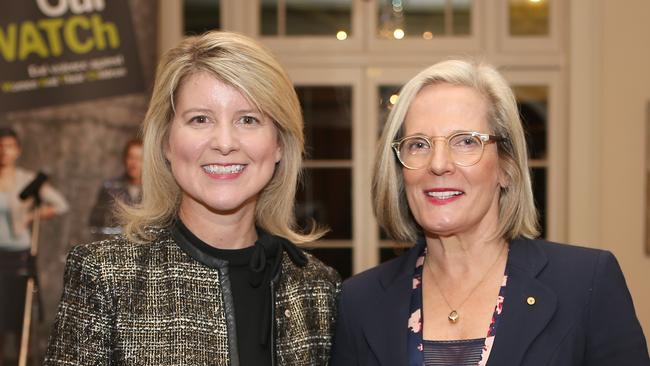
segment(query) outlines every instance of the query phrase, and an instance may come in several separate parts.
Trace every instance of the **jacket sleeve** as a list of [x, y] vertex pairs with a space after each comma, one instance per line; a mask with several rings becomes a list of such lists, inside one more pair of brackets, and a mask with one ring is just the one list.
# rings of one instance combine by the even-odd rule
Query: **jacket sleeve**
[[586, 365], [593, 366], [615, 365], [620, 366], [650, 366], [647, 347], [643, 332], [636, 316], [633, 303], [622, 272], [616, 259], [610, 252], [604, 251], [599, 256], [592, 284], [587, 338]]
[[51, 332], [44, 365], [110, 365], [112, 348], [111, 331], [112, 327], [111, 300], [108, 289], [102, 282], [99, 265], [93, 261], [91, 250], [84, 246], [78, 246], [71, 251], [67, 259], [64, 281], [64, 290], [55, 321]]
[[338, 311], [335, 334], [334, 338], [330, 363], [331, 366], [354, 366], [358, 365], [358, 359], [356, 350], [354, 346], [354, 341], [353, 337], [349, 332], [349, 321], [346, 319], [351, 315], [346, 310], [345, 301], [346, 303], [345, 286], [338, 296]]

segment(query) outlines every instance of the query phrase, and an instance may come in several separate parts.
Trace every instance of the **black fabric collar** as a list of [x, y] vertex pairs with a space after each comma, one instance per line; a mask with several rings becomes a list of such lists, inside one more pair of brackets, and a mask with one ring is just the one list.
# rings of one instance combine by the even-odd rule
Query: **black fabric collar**
[[170, 230], [172, 237], [183, 251], [187, 253], [190, 257], [211, 268], [221, 268], [222, 266], [248, 264], [253, 272], [258, 273], [264, 272], [267, 263], [271, 262], [271, 273], [273, 279], [278, 273], [282, 258], [282, 253], [285, 252], [295, 265], [302, 267], [306, 265], [307, 259], [302, 251], [287, 239], [273, 235], [256, 226], [258, 238], [254, 245], [249, 248], [234, 251], [215, 248], [202, 241], [195, 235], [177, 218], [171, 226]]
[[[172, 234], [179, 243], [191, 246], [198, 250], [201, 254], [198, 258], [189, 253], [193, 258], [208, 266], [212, 267], [211, 262], [204, 257], [214, 257], [221, 260], [227, 261], [230, 266], [241, 266], [248, 265], [255, 249], [255, 245], [240, 249], [220, 249], [212, 246], [204, 242], [188, 229], [180, 219], [177, 219], [174, 224], [172, 230]], [[258, 230], [258, 236], [260, 234]]]

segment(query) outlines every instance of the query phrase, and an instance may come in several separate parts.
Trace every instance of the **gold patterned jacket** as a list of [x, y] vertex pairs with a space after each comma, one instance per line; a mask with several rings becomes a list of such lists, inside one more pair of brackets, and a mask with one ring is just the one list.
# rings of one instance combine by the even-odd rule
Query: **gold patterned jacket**
[[[238, 365], [236, 345], [228, 335], [233, 333], [234, 325], [232, 317], [227, 315], [232, 306], [227, 273], [227, 265], [217, 269], [206, 266], [181, 249], [169, 230], [163, 229], [156, 233], [157, 239], [145, 244], [133, 244], [121, 237], [75, 247], [68, 256], [64, 279], [65, 283], [62, 298], [50, 338], [44, 365]], [[281, 268], [272, 292], [274, 300], [272, 330], [275, 354], [274, 365], [327, 365], [336, 314], [336, 297], [340, 288], [340, 279], [337, 273], [307, 253], [308, 263], [303, 267], [296, 266], [282, 251]]]

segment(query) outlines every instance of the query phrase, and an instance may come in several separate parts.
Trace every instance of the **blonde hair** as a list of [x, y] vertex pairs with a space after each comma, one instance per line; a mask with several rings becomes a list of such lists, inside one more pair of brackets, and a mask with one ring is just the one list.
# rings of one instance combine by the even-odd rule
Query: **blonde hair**
[[411, 104], [418, 92], [425, 86], [445, 83], [473, 88], [486, 98], [488, 106], [488, 122], [494, 134], [507, 139], [498, 143], [499, 166], [507, 181], [506, 186], [501, 188], [499, 202], [499, 222], [494, 236], [508, 240], [521, 236], [531, 238], [539, 235], [537, 213], [534, 203], [528, 166], [526, 142], [514, 95], [508, 84], [495, 68], [490, 65], [463, 60], [448, 60], [432, 65], [407, 82], [400, 92], [398, 100], [390, 113], [379, 142], [372, 185], [373, 209], [379, 223], [390, 236], [399, 241], [414, 242], [422, 231], [410, 211], [405, 192], [401, 166], [391, 148], [391, 142], [401, 137], [404, 119]]
[[173, 118], [175, 94], [186, 77], [198, 72], [205, 72], [238, 90], [262, 113], [266, 114], [274, 121], [283, 155], [276, 167], [273, 177], [260, 194], [256, 207], [255, 220], [257, 225], [272, 234], [284, 237], [295, 243], [302, 243], [318, 239], [325, 232], [314, 225], [310, 231], [302, 234], [298, 232], [293, 210], [296, 190], [304, 151], [303, 122], [299, 101], [288, 75], [271, 53], [253, 40], [240, 34], [214, 31], [199, 36], [189, 37], [165, 54], [159, 63], [151, 100], [142, 126], [143, 148], [142, 191], [142, 203], [135, 207], [120, 206], [119, 215], [127, 237], [131, 240], [138, 242], [151, 239], [147, 229], [164, 227], [170, 225], [178, 213], [181, 197], [181, 189], [174, 178], [166, 161], [163, 150], [167, 143], [171, 122]]

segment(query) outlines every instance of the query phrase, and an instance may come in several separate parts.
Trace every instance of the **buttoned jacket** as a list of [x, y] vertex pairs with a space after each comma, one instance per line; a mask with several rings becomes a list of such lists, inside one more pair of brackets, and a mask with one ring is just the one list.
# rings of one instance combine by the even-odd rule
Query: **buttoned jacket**
[[[646, 366], [650, 365], [646, 342], [621, 270], [613, 255], [606, 251], [552, 243], [541, 240], [518, 239], [511, 242], [508, 258], [508, 277], [504, 297], [503, 310], [487, 365], [492, 366], [524, 365], [529, 366]], [[350, 279], [343, 284], [339, 305], [339, 315], [331, 362], [331, 366], [368, 365], [400, 366], [408, 365], [407, 344], [407, 328], [414, 270], [417, 257], [422, 250], [421, 243], [400, 257]]]

